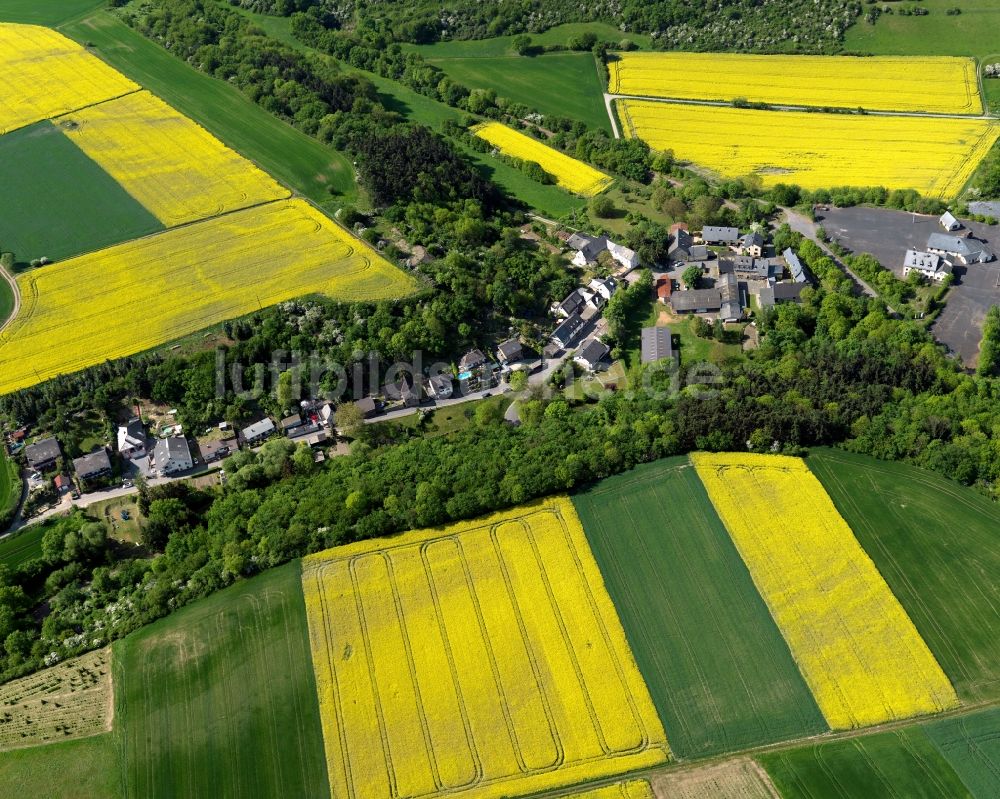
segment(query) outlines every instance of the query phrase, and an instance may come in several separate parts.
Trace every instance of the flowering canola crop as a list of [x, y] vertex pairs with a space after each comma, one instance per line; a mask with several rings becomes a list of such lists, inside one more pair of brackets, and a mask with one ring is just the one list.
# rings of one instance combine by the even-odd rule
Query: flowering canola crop
[[143, 91], [72, 113], [59, 121], [61, 129], [95, 162], [162, 223], [168, 227], [201, 219], [267, 201], [288, 197], [289, 191], [244, 158], [228, 148], [212, 135], [153, 95]]
[[728, 178], [759, 174], [767, 186], [786, 182], [810, 189], [839, 186], [880, 186], [890, 189], [914, 189], [930, 196], [956, 197], [1000, 135], [1000, 124], [994, 120], [922, 117], [903, 117], [770, 111], [635, 100], [618, 100], [617, 105], [626, 135], [641, 138], [656, 150], [672, 150], [679, 160], [694, 162]]
[[79, 45], [55, 31], [39, 26], [0, 23], [0, 134], [94, 103], [110, 99], [138, 89], [138, 85], [102, 62]]
[[782, 633], [828, 724], [834, 729], [847, 729], [944, 710], [958, 705], [957, 694], [907, 615], [819, 482], [800, 459], [750, 454], [696, 454], [690, 456], [698, 473]]
[[612, 178], [598, 170], [528, 136], [496, 122], [486, 122], [475, 126], [471, 129], [473, 133], [496, 147], [502, 154], [538, 163], [544, 171], [554, 176], [558, 185], [567, 190], [583, 196], [593, 196], [604, 190], [613, 182]]
[[723, 101], [729, 102], [738, 98], [771, 104], [953, 114], [982, 114], [975, 60], [969, 58], [942, 56], [888, 56], [868, 57], [660, 52], [620, 53], [609, 65], [611, 93], [640, 96]]
[[562, 799], [654, 799], [654, 794], [649, 783], [644, 780], [633, 780], [622, 782], [607, 786], [567, 795]]
[[304, 559], [303, 583], [332, 794], [335, 799], [370, 799], [444, 796], [489, 799], [533, 793], [658, 764], [669, 758], [665, 735], [570, 501], [558, 497], [471, 522], [340, 547]]
[[22, 298], [22, 310], [0, 336], [0, 394], [28, 386], [54, 376], [146, 350], [228, 319], [283, 301], [315, 293], [352, 301], [396, 298], [415, 289], [414, 281], [302, 200], [290, 200], [263, 205], [141, 239], [23, 273], [17, 280]]

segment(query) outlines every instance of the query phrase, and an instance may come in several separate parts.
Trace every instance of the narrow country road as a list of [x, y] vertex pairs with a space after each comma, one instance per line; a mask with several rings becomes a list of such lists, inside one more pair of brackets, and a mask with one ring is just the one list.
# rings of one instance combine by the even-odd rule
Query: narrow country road
[[0, 333], [18, 316], [21, 305], [21, 298], [19, 288], [15, 279], [6, 269], [1, 263], [0, 265], [0, 278], [9, 284], [13, 297], [13, 308], [8, 318], [0, 321]]

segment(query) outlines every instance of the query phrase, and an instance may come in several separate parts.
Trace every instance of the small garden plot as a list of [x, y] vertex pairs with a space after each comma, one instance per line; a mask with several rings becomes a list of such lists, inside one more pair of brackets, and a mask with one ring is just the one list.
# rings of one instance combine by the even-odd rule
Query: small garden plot
[[34, 745], [100, 734], [110, 730], [112, 694], [110, 649], [106, 647], [67, 661], [0, 687], [0, 750]]

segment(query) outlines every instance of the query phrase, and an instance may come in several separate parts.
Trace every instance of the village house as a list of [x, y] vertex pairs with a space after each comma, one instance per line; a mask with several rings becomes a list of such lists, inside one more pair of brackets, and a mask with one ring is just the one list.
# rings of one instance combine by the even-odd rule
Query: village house
[[720, 259], [718, 268], [720, 275], [729, 273], [735, 275], [738, 280], [755, 280], [766, 281], [772, 276], [772, 266], [768, 260], [741, 255]]
[[708, 247], [704, 244], [695, 244], [693, 238], [686, 228], [679, 229], [673, 235], [668, 246], [668, 261], [672, 263], [696, 261], [703, 261], [707, 259], [709, 254]]
[[602, 306], [609, 301], [617, 289], [619, 283], [613, 278], [593, 278], [587, 286], [595, 299], [591, 302], [597, 302], [598, 306]]
[[976, 263], [986, 263], [992, 261], [995, 255], [988, 245], [975, 239], [938, 233], [933, 233], [929, 236], [926, 249], [929, 253], [939, 255], [952, 264], [957, 263], [964, 265]]
[[46, 438], [24, 447], [24, 457], [29, 468], [39, 471], [44, 471], [53, 467], [62, 453], [58, 441], [53, 438]]
[[275, 425], [270, 418], [265, 418], [243, 429], [241, 436], [245, 444], [252, 447], [271, 437], [276, 431]]
[[279, 424], [279, 428], [282, 433], [287, 435], [290, 431], [303, 425], [303, 419], [298, 412], [280, 420]]
[[575, 354], [574, 361], [588, 371], [596, 371], [605, 357], [611, 352], [607, 345], [597, 339], [591, 339]]
[[764, 242], [763, 236], [756, 232], [751, 232], [740, 237], [735, 249], [740, 256], [749, 256], [755, 258], [759, 258], [763, 256]]
[[288, 433], [288, 438], [296, 444], [304, 443], [310, 447], [315, 447], [325, 443], [328, 439], [327, 431], [318, 424], [309, 423], [296, 428]]
[[151, 460], [151, 466], [156, 474], [164, 476], [192, 469], [193, 461], [187, 439], [183, 436], [172, 436], [157, 441], [153, 449]]
[[553, 304], [549, 310], [555, 315], [564, 318], [568, 318], [572, 315], [582, 313], [588, 303], [592, 299], [592, 294], [584, 288], [578, 288], [573, 290], [562, 302]]
[[907, 250], [904, 258], [903, 273], [904, 278], [915, 272], [928, 280], [935, 282], [943, 282], [952, 272], [952, 266], [938, 255], [933, 253], [911, 250]]
[[673, 285], [672, 279], [668, 277], [662, 277], [657, 279], [654, 285], [654, 289], [657, 301], [662, 304], [668, 304], [672, 293]]
[[73, 460], [73, 468], [80, 480], [85, 482], [109, 475], [112, 471], [112, 465], [106, 449], [102, 448], [96, 451]]
[[458, 364], [458, 371], [461, 373], [466, 373], [482, 367], [487, 363], [487, 359], [484, 353], [478, 349], [473, 349], [463, 355]]
[[560, 324], [552, 334], [550, 338], [551, 342], [561, 349], [567, 349], [576, 339], [585, 326], [585, 321], [578, 315], [574, 314]]
[[769, 308], [784, 302], [801, 303], [801, 293], [807, 284], [795, 282], [779, 282], [761, 289], [758, 295], [758, 301], [761, 308]]
[[568, 238], [567, 243], [569, 247], [577, 251], [572, 259], [572, 263], [580, 268], [598, 263], [598, 256], [606, 250], [614, 260], [621, 268], [618, 273], [627, 272], [632, 270], [639, 266], [639, 257], [633, 250], [618, 244], [604, 237], [592, 237], [584, 234], [576, 233]]
[[230, 436], [226, 438], [198, 439], [197, 444], [200, 457], [203, 463], [208, 464], [224, 459], [230, 455], [238, 449], [238, 443], [235, 437]]
[[366, 419], [371, 418], [377, 414], [378, 406], [376, 401], [373, 397], [367, 396], [357, 400], [354, 404], [361, 414], [362, 418]]
[[146, 453], [146, 436], [144, 426], [139, 417], [133, 417], [124, 425], [118, 427], [117, 436], [117, 449], [122, 458], [128, 460], [145, 457]]
[[956, 217], [947, 210], [939, 219], [939, 223], [945, 231], [952, 232], [962, 229], [962, 225]]
[[66, 474], [57, 474], [54, 480], [54, 486], [59, 494], [64, 494], [72, 488], [72, 481]]
[[674, 351], [671, 332], [668, 327], [661, 326], [657, 327], [646, 327], [641, 330], [641, 363], [645, 364], [654, 363], [669, 359], [676, 359], [677, 355]]
[[450, 375], [444, 374], [438, 374], [430, 377], [427, 382], [427, 392], [433, 399], [440, 400], [449, 398], [453, 395], [454, 389], [454, 384], [453, 379]]
[[806, 271], [798, 256], [791, 248], [787, 248], [782, 254], [791, 276], [795, 282], [804, 283], [809, 281]]
[[737, 244], [739, 237], [739, 232], [738, 228], [732, 227], [708, 226], [704, 226], [701, 234], [701, 238], [704, 243], [708, 245], [724, 245], [728, 246]]
[[408, 408], [420, 406], [423, 398], [422, 384], [418, 381], [414, 381], [408, 374], [402, 374], [397, 380], [387, 383], [384, 388], [385, 394], [388, 399], [402, 402], [404, 407]]
[[508, 364], [522, 360], [524, 352], [522, 342], [517, 338], [513, 338], [503, 342], [498, 346], [497, 355], [498, 359], [501, 363]]

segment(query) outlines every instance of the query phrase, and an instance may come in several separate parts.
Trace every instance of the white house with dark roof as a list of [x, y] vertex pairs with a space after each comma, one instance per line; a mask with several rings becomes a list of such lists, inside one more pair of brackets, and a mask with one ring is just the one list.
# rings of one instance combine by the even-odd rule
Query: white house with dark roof
[[562, 302], [556, 303], [551, 306], [551, 312], [556, 315], [567, 319], [575, 314], [580, 314], [591, 300], [593, 295], [587, 290], [581, 287], [573, 290]]
[[524, 353], [523, 345], [519, 338], [513, 338], [498, 344], [497, 354], [498, 358], [501, 362], [506, 364], [522, 360]]
[[736, 246], [736, 249], [739, 255], [759, 258], [763, 255], [764, 239], [758, 232], [751, 232], [740, 237]]
[[607, 251], [616, 262], [623, 268], [629, 271], [639, 266], [639, 257], [634, 251], [605, 237], [593, 237], [577, 233], [569, 237], [567, 241], [568, 246], [578, 251], [571, 260], [574, 265], [581, 267], [596, 263], [601, 252]]
[[589, 371], [595, 371], [610, 351], [609, 347], [598, 339], [591, 339], [575, 354], [574, 361], [581, 366]]
[[187, 439], [183, 436], [171, 436], [171, 437], [158, 440], [153, 449], [151, 461], [151, 466], [156, 473], [162, 476], [191, 469], [193, 465], [193, 461]]
[[804, 267], [796, 253], [789, 247], [782, 254], [793, 280], [800, 283], [810, 282]]
[[127, 460], [144, 457], [146, 453], [146, 436], [144, 426], [139, 417], [133, 417], [124, 425], [118, 427], [117, 436], [117, 448], [120, 455]]
[[552, 343], [562, 349], [568, 348], [576, 339], [587, 323], [578, 315], [574, 314], [562, 322], [551, 335], [550, 339]]

